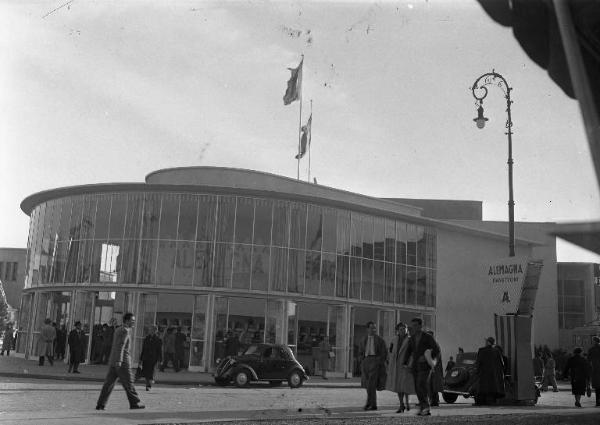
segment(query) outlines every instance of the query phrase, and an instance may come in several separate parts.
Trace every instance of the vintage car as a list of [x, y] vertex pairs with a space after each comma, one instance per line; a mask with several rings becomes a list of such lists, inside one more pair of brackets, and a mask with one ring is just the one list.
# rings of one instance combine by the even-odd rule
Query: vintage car
[[444, 380], [444, 386], [442, 396], [445, 402], [450, 403], [454, 403], [460, 394], [466, 398], [474, 395], [472, 392], [472, 386], [476, 379], [476, 372], [475, 365], [477, 356], [477, 352], [467, 352], [457, 356], [456, 363], [453, 368], [447, 371]]
[[288, 346], [281, 344], [252, 344], [240, 355], [226, 357], [218, 363], [214, 378], [217, 385], [224, 386], [231, 382], [240, 387], [247, 387], [250, 382], [261, 381], [269, 382], [273, 386], [277, 386], [286, 380], [291, 388], [298, 388], [307, 380], [308, 376], [301, 364], [297, 361], [292, 351]]

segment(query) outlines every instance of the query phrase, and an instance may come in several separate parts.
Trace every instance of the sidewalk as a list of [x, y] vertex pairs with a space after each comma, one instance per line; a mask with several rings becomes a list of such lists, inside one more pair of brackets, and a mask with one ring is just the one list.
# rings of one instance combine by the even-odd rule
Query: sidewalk
[[[30, 360], [13, 356], [0, 356], [0, 376], [33, 379], [51, 379], [73, 381], [88, 381], [103, 382], [108, 366], [104, 365], [79, 365], [80, 374], [67, 373], [68, 365], [62, 361], [55, 361], [53, 367], [46, 361], [44, 366], [39, 366], [37, 358]], [[172, 369], [168, 369], [164, 372], [157, 371], [155, 375], [156, 384], [162, 385], [188, 385], [199, 386], [214, 385], [214, 380], [211, 373], [201, 372], [189, 372], [185, 370], [176, 373]], [[360, 378], [330, 378], [325, 380], [318, 376], [314, 376], [304, 383], [304, 387], [320, 387], [343, 388], [360, 387]]]

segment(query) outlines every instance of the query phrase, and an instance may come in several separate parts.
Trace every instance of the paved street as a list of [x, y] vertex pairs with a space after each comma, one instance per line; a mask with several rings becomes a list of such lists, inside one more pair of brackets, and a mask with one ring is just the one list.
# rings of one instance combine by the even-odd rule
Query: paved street
[[466, 423], [514, 423], [559, 424], [578, 423], [591, 424], [600, 422], [600, 410], [593, 407], [592, 399], [584, 398], [581, 410], [573, 407], [572, 397], [565, 387], [558, 393], [544, 393], [538, 405], [533, 407], [505, 407], [485, 408], [472, 406], [472, 400], [459, 399], [454, 405], [443, 404], [434, 410], [432, 418], [415, 418], [412, 412], [401, 415], [395, 414], [396, 396], [389, 392], [379, 392], [379, 411], [365, 413], [360, 408], [364, 402], [364, 391], [358, 388], [305, 387], [293, 390], [286, 387], [274, 388], [258, 385], [245, 389], [230, 387], [222, 388], [210, 385], [159, 385], [150, 392], [146, 392], [141, 384], [137, 387], [147, 408], [142, 411], [130, 411], [122, 388], [115, 389], [104, 412], [94, 411], [94, 405], [100, 389], [100, 382], [77, 382], [46, 379], [14, 378], [4, 378], [0, 386], [1, 401], [0, 424], [35, 424], [62, 425], [190, 423], [241, 420], [246, 423], [260, 420], [263, 425], [270, 419], [278, 423], [301, 423], [308, 419], [312, 422], [333, 423]]

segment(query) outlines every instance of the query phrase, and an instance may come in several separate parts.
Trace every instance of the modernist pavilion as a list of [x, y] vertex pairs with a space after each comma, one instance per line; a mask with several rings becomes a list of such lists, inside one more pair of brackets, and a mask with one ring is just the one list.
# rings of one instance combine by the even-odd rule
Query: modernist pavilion
[[[453, 222], [425, 218], [418, 207], [352, 193], [261, 172], [228, 168], [196, 167], [159, 170], [148, 175], [145, 183], [113, 183], [60, 188], [33, 194], [22, 201], [22, 210], [31, 217], [28, 245], [26, 280], [20, 308], [17, 354], [35, 357], [40, 328], [47, 317], [68, 330], [79, 320], [89, 334], [88, 355], [92, 355], [93, 328], [129, 311], [137, 315], [133, 359], [138, 359], [141, 342], [151, 324], [163, 327], [181, 327], [188, 337], [185, 356], [190, 370], [210, 371], [225, 354], [227, 338], [237, 338], [242, 346], [254, 342], [287, 343], [314, 374], [319, 372], [314, 350], [327, 337], [335, 354], [330, 367], [340, 377], [356, 373], [356, 343], [365, 333], [365, 322], [376, 321], [380, 334], [391, 339], [395, 323], [421, 317], [451, 356], [458, 345], [478, 347], [493, 330], [487, 293], [478, 264], [487, 259], [506, 256], [506, 236]], [[517, 238], [517, 249], [529, 256], [536, 242]]]

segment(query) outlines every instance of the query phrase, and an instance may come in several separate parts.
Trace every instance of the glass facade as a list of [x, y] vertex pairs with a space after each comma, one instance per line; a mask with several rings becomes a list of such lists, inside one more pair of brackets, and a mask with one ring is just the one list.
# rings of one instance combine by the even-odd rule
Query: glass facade
[[[389, 218], [309, 203], [246, 196], [139, 191], [79, 195], [50, 200], [36, 206], [31, 213], [23, 314], [32, 318], [20, 323], [33, 324], [19, 332], [36, 337], [40, 327], [32, 325], [47, 317], [59, 318], [52, 308], [53, 293], [61, 293], [61, 321], [69, 326], [75, 316], [91, 328], [130, 306], [138, 315], [139, 330], [135, 337], [138, 346], [150, 324], [183, 327], [187, 337], [187, 362], [192, 366], [209, 367], [224, 353], [227, 335], [253, 332], [251, 340], [286, 342], [308, 356], [308, 337], [312, 343], [327, 334], [338, 355], [329, 367], [341, 370], [351, 369], [351, 352], [347, 351], [348, 337], [343, 335], [352, 304], [372, 305], [394, 314], [385, 316], [386, 330], [402, 313], [419, 312], [433, 314], [436, 301], [436, 229]], [[123, 293], [127, 293], [127, 306], [115, 307]], [[322, 307], [308, 308], [307, 299]], [[313, 363], [310, 368], [319, 369], [318, 363]], [[101, 305], [112, 310], [99, 311]], [[28, 344], [34, 350], [35, 341]]]

